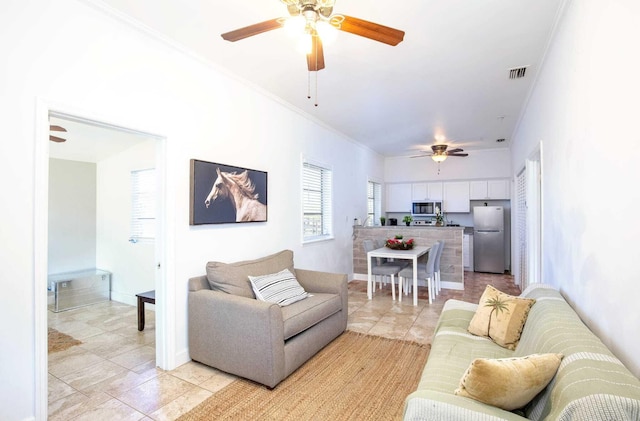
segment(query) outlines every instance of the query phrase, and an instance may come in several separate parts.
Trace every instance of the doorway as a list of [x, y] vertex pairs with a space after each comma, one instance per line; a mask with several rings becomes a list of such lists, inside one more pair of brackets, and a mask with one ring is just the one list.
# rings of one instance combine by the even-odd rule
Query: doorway
[[[64, 163], [65, 156], [57, 146], [70, 146], [65, 152], [68, 161], [80, 162], [87, 159], [99, 160], [106, 154], [138, 147], [146, 142], [151, 145], [153, 164], [157, 173], [155, 186], [157, 191], [155, 239], [152, 244], [151, 263], [149, 268], [151, 283], [149, 289], [155, 289], [158, 297], [155, 316], [155, 365], [167, 369], [171, 363], [167, 350], [174, 348], [167, 343], [171, 336], [164, 333], [167, 325], [173, 324], [165, 305], [167, 293], [164, 263], [166, 254], [165, 247], [166, 218], [164, 211], [165, 184], [163, 175], [165, 171], [165, 138], [152, 133], [105, 122], [99, 119], [83, 117], [53, 108], [39, 100], [36, 134], [36, 184], [35, 188], [36, 204], [44, 204], [36, 207], [34, 228], [35, 238], [34, 273], [35, 279], [35, 300], [36, 362], [36, 419], [46, 419], [48, 404], [48, 305], [50, 299], [47, 292], [49, 271], [62, 268], [67, 263], [56, 258], [56, 262], [50, 261], [49, 241], [51, 237], [48, 202], [51, 193], [49, 183], [50, 158], [58, 160], [57, 164]], [[135, 304], [135, 293], [140, 293], [135, 286], [129, 291], [119, 286], [112, 292], [112, 299], [129, 304]], [[68, 130], [72, 128], [93, 133], [97, 136], [85, 136], [81, 141]], [[56, 126], [63, 127], [68, 131], [49, 132], [50, 125], [54, 125], [53, 120]], [[57, 138], [53, 143], [49, 139], [50, 134]], [[137, 325], [134, 321], [132, 329], [137, 331]], [[96, 260], [104, 262], [104, 257]]]

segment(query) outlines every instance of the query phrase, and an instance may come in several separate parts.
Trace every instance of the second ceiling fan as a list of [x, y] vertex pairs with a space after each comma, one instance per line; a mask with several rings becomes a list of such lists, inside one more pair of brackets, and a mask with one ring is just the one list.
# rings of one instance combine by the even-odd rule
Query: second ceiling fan
[[287, 6], [289, 17], [273, 19], [238, 29], [222, 34], [223, 39], [233, 42], [282, 27], [290, 21], [297, 20], [303, 24], [301, 33], [310, 40], [310, 50], [307, 54], [307, 66], [309, 71], [318, 71], [325, 68], [323, 48], [321, 34], [323, 27], [330, 27], [394, 46], [401, 42], [404, 37], [404, 31], [399, 30], [364, 20], [344, 15], [333, 14], [334, 0], [279, 0]]
[[[66, 132], [68, 131], [64, 128], [58, 125], [50, 125], [50, 131], [53, 132]], [[58, 143], [62, 143], [66, 141], [66, 139], [50, 134], [49, 139], [54, 142]]]
[[417, 155], [410, 157], [413, 158], [429, 156], [436, 162], [441, 162], [445, 160], [450, 156], [464, 157], [468, 156], [468, 153], [461, 153], [464, 149], [458, 148], [447, 150], [448, 146], [444, 144], [431, 145], [432, 153], [427, 153], [425, 150], [422, 155]]

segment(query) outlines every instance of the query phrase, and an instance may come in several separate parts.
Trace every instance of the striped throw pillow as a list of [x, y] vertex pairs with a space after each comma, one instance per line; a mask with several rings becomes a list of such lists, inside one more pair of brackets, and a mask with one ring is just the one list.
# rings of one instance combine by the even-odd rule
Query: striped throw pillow
[[298, 282], [296, 278], [287, 268], [277, 273], [259, 276], [249, 276], [250, 283], [257, 299], [268, 302], [276, 303], [280, 306], [286, 306], [303, 299], [309, 295]]

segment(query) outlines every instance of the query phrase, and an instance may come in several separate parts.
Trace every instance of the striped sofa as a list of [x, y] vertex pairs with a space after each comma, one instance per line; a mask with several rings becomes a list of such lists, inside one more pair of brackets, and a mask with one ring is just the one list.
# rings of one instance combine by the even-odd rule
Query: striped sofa
[[[537, 284], [528, 288], [521, 296], [536, 299], [523, 330], [520, 342], [514, 351], [500, 347], [488, 339], [471, 335], [466, 331], [478, 305], [450, 299], [446, 302], [435, 332], [431, 351], [417, 390], [408, 396], [405, 403], [404, 420], [462, 420], [564, 420], [608, 420], [613, 421], [640, 420], [640, 382], [582, 322], [558, 291], [548, 286]], [[454, 395], [462, 376], [471, 362], [476, 358], [501, 358], [527, 356], [531, 353], [562, 353], [564, 357], [554, 379], [531, 403], [521, 410], [510, 412], [467, 398]]]

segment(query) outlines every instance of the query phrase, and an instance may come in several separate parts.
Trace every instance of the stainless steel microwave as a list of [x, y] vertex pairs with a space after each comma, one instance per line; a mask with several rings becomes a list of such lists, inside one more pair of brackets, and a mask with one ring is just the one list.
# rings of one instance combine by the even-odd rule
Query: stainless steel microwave
[[436, 207], [442, 211], [442, 201], [413, 201], [412, 204], [411, 214], [414, 216], [436, 216]]

